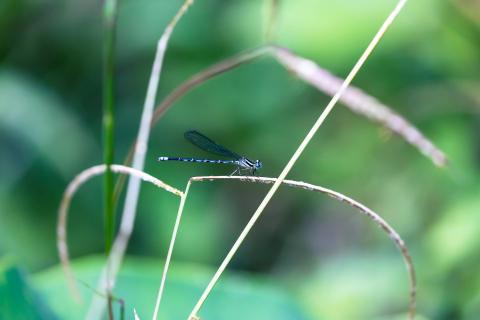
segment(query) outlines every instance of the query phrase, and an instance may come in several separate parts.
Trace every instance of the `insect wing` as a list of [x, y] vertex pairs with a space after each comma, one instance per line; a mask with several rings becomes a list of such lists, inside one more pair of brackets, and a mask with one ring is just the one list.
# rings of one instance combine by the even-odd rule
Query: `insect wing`
[[240, 159], [242, 157], [237, 154], [218, 144], [204, 135], [194, 130], [188, 131], [184, 134], [186, 139], [196, 146], [205, 151], [222, 156], [236, 159]]

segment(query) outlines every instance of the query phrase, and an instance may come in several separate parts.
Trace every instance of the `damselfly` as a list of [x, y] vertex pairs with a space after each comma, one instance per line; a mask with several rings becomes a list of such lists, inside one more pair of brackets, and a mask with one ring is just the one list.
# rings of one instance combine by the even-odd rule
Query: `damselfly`
[[219, 160], [203, 159], [179, 157], [159, 157], [157, 161], [182, 161], [189, 162], [210, 163], [233, 164], [237, 166], [236, 170], [231, 175], [245, 171], [250, 172], [253, 176], [256, 171], [262, 167], [262, 163], [258, 160], [252, 161], [245, 157], [239, 155], [216, 143], [204, 135], [194, 130], [186, 131], [184, 135], [186, 139], [196, 146], [205, 151], [232, 159], [230, 160]]

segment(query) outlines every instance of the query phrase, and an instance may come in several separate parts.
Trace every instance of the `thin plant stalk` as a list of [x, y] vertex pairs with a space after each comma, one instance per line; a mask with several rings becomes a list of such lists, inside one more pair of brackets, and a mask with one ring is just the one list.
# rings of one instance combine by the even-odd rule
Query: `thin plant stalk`
[[[114, 97], [115, 93], [114, 74], [115, 59], [114, 59], [116, 36], [117, 6], [117, 0], [105, 0], [104, 7], [104, 42], [103, 81], [103, 125], [104, 147], [104, 162], [107, 167], [104, 177], [104, 224], [105, 254], [109, 256], [115, 233], [115, 215], [113, 174], [110, 168], [114, 161]], [[113, 320], [113, 310], [111, 292], [107, 289], [108, 303], [108, 316], [110, 320]]]
[[395, 18], [401, 10], [406, 2], [406, 0], [400, 0], [380, 28], [362, 55], [352, 69], [339, 89], [319, 117], [291, 158], [265, 197], [260, 204], [221, 264], [192, 310], [190, 314], [190, 318], [196, 317], [201, 307], [207, 298], [213, 288], [250, 231], [286, 177], [317, 131], [338, 101], [341, 96], [365, 62], [384, 34]]
[[[193, 0], [185, 0], [177, 13], [167, 26], [157, 44], [157, 48], [152, 68], [143, 109], [133, 157], [132, 168], [139, 170], [143, 170], [148, 146], [148, 142], [154, 107], [165, 53], [169, 39], [177, 23], [193, 3]], [[120, 229], [113, 245], [111, 254], [109, 255], [107, 265], [102, 272], [98, 284], [99, 291], [106, 287], [113, 288], [115, 284], [115, 278], [126, 250], [129, 239], [132, 232], [136, 215], [136, 211], [140, 189], [140, 180], [135, 177], [130, 177], [127, 188]], [[87, 319], [100, 319], [103, 312], [104, 301], [95, 296], [92, 299], [87, 315]]]
[[165, 284], [172, 256], [175, 242], [178, 232], [182, 215], [189, 190], [191, 185], [191, 181], [189, 181], [185, 190], [182, 196], [181, 195], [181, 200], [172, 234], [166, 259], [158, 292], [152, 320], [157, 320], [158, 316], [158, 312], [163, 294]]
[[[114, 73], [114, 59], [116, 36], [117, 4], [117, 0], [105, 0], [103, 11], [104, 26], [103, 71], [103, 126], [104, 148], [104, 163], [109, 167], [114, 161]], [[108, 168], [104, 175], [104, 224], [105, 252], [107, 256], [110, 252], [114, 237], [115, 227], [114, 200], [113, 172]]]
[[79, 279], [76, 279], [95, 294], [100, 296], [106, 299], [110, 299], [109, 298], [113, 301], [118, 303], [119, 304], [119, 308], [120, 320], [124, 320], [125, 316], [125, 303], [123, 299], [116, 297], [111, 294], [105, 294], [96, 290], [96, 289], [92, 287], [87, 283]]

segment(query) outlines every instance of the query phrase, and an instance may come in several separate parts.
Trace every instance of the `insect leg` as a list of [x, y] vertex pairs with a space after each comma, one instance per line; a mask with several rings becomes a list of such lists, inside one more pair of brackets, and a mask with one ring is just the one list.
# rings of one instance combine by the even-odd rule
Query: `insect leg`
[[235, 174], [235, 173], [239, 172], [239, 167], [237, 167], [230, 175], [230, 176], [234, 176]]

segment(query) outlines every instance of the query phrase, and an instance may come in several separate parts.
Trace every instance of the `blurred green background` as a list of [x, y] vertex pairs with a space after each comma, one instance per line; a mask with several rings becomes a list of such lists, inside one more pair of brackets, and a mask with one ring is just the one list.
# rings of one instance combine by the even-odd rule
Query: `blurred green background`
[[[414, 148], [386, 130], [338, 105], [288, 177], [325, 186], [353, 197], [381, 214], [400, 234], [411, 251], [418, 277], [418, 311], [423, 319], [479, 319], [480, 315], [480, 102], [480, 4], [476, 1], [459, 0], [437, 1], [410, 1], [353, 83], [406, 117], [449, 156], [450, 166], [440, 170]], [[87, 307], [73, 304], [58, 264], [55, 240], [57, 209], [65, 187], [79, 171], [102, 162], [101, 111], [102, 22], [100, 1], [4, 0], [0, 1], [0, 301], [0, 319], [82, 319]], [[351, 207], [321, 195], [281, 187], [199, 315], [206, 319], [404, 319], [409, 296], [407, 276], [400, 254], [383, 232]], [[238, 152], [265, 163], [260, 175], [276, 177], [328, 101], [328, 97], [301, 82], [267, 56], [206, 83], [179, 100], [152, 131], [145, 171], [182, 190], [191, 175], [230, 174], [230, 169], [221, 166], [155, 162], [157, 156], [205, 156], [182, 138], [185, 130], [196, 129]], [[163, 319], [185, 319], [210, 277], [267, 191], [269, 186], [226, 182], [212, 182], [193, 185], [185, 210], [161, 314]], [[274, 40], [343, 78], [347, 74], [393, 6], [395, 1], [353, 1], [285, 0], [281, 2]], [[263, 42], [266, 7], [264, 1], [245, 0], [239, 1], [197, 1], [174, 31], [165, 57], [158, 102], [187, 77], [211, 64]], [[137, 130], [157, 40], [182, 1], [120, 0], [117, 50], [116, 163], [122, 162]], [[150, 318], [179, 199], [143, 184], [136, 225], [115, 294], [126, 301], [128, 320], [135, 306], [141, 318]], [[97, 177], [84, 185], [74, 199], [69, 220], [69, 245], [78, 279], [93, 287], [103, 262], [102, 179]], [[83, 295], [92, 296], [92, 290], [79, 282]]]

